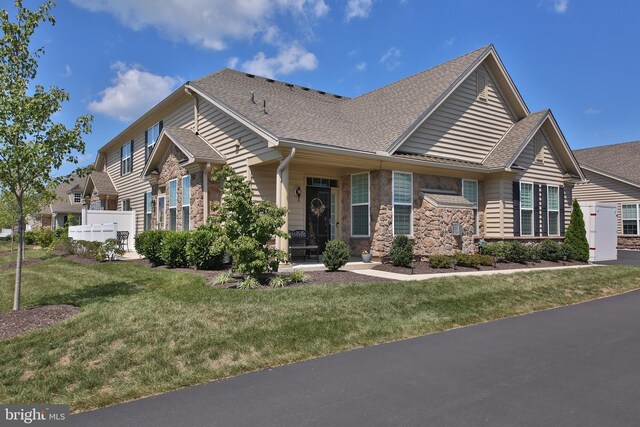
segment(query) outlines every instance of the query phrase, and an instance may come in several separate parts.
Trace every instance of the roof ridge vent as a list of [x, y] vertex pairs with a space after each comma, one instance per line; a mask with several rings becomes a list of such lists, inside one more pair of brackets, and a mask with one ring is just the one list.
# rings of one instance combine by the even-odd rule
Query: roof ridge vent
[[318, 90], [317, 92], [322, 95], [325, 95], [326, 93], [327, 92], [323, 91]]
[[306, 87], [301, 87], [301, 89], [305, 91], [309, 91], [310, 89]]
[[270, 78], [266, 78], [266, 81], [272, 83], [276, 82], [275, 81], [275, 80]]
[[250, 78], [255, 78], [255, 75], [247, 73], [245, 73], [246, 76]]

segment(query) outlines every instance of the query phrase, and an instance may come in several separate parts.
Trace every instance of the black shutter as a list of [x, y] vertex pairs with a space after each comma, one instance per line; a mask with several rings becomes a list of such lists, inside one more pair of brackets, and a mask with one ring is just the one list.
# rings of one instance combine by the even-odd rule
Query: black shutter
[[560, 235], [563, 236], [565, 235], [565, 192], [564, 187], [561, 186], [559, 189], [560, 219]]
[[513, 184], [513, 230], [514, 236], [520, 236], [520, 184], [518, 181], [514, 181]]
[[144, 145], [145, 157], [145, 163], [147, 162], [148, 158], [148, 130], [145, 130], [145, 141]]
[[120, 176], [123, 176], [123, 152], [124, 146], [121, 146], [120, 151]]
[[130, 156], [129, 172], [133, 172], [134, 151], [134, 140], [131, 140], [130, 145]]
[[161, 119], [159, 122], [159, 128], [158, 133], [161, 133], [163, 128], [163, 122]]
[[534, 236], [540, 236], [540, 184], [533, 184], [534, 194], [533, 193], [534, 200], [534, 209], [533, 214], [534, 232]]
[[541, 211], [542, 219], [542, 236], [548, 236], [548, 206], [547, 185], [541, 185], [541, 197], [542, 207]]
[[143, 230], [148, 230], [147, 217], [147, 193], [145, 192], [143, 196]]

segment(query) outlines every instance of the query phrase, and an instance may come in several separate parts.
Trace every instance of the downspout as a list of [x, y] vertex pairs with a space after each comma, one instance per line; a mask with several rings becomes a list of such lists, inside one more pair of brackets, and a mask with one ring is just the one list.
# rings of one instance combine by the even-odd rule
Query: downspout
[[209, 179], [209, 175], [211, 168], [211, 163], [207, 163], [207, 164], [203, 172], [203, 178], [202, 176], [203, 182], [202, 184], [203, 188], [203, 202], [204, 206], [203, 219], [203, 223], [206, 225], [209, 214], [209, 210], [210, 210], [208, 193]]
[[[276, 204], [278, 208], [284, 207], [288, 209], [288, 189], [285, 190], [287, 196], [283, 205], [282, 196], [282, 189], [283, 181], [282, 176], [283, 172], [295, 155], [297, 150], [294, 146], [287, 157], [281, 161], [276, 171]], [[285, 239], [284, 248], [282, 240], [280, 237], [276, 237], [276, 248], [283, 250], [288, 253], [288, 239]], [[284, 232], [288, 232], [288, 212], [285, 216], [285, 222], [281, 228]], [[288, 184], [288, 173], [286, 174], [287, 180], [287, 186]]]

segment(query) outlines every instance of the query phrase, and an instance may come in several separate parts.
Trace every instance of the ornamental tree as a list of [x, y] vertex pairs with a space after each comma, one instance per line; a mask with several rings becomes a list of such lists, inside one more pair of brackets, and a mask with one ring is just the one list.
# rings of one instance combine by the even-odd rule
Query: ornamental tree
[[70, 130], [64, 124], [53, 122], [52, 115], [61, 110], [62, 103], [70, 98], [68, 93], [55, 85], [47, 89], [39, 84], [32, 84], [37, 74], [38, 60], [44, 53], [44, 48], [30, 49], [31, 38], [40, 23], [47, 22], [54, 26], [56, 20], [50, 12], [55, 5], [53, 1], [47, 1], [32, 11], [24, 6], [22, 0], [15, 0], [13, 10], [16, 16], [11, 16], [7, 9], [0, 10], [0, 133], [0, 186], [15, 197], [18, 220], [18, 247], [13, 310], [19, 310], [24, 244], [25, 197], [30, 194], [42, 194], [58, 181], [51, 178], [52, 172], [61, 167], [64, 162], [78, 163], [77, 153], [84, 154], [85, 144], [81, 136], [91, 131], [92, 116], [80, 116]]
[[585, 224], [581, 208], [577, 200], [574, 200], [572, 207], [572, 212], [570, 222], [565, 235], [564, 244], [570, 248], [573, 259], [578, 261], [587, 262], [589, 259], [589, 246], [586, 234]]
[[239, 175], [229, 166], [213, 171], [212, 180], [222, 181], [222, 204], [213, 206], [213, 213], [208, 220], [208, 226], [212, 232], [223, 239], [225, 248], [232, 256], [234, 270], [255, 277], [263, 273], [277, 269], [278, 263], [286, 260], [286, 254], [282, 251], [269, 247], [268, 242], [275, 236], [289, 238], [288, 234], [281, 230], [287, 210], [283, 208], [279, 208], [271, 201], [254, 202], [252, 191], [249, 184], [244, 177]]

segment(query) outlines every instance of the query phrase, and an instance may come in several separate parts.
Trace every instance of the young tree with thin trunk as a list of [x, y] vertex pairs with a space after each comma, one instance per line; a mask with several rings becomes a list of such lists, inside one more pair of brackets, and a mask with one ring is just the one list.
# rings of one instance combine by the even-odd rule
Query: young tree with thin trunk
[[53, 114], [61, 110], [62, 103], [70, 98], [68, 93], [55, 85], [47, 89], [39, 84], [32, 85], [37, 73], [39, 59], [44, 52], [43, 48], [30, 50], [31, 39], [40, 22], [56, 23], [51, 11], [55, 5], [53, 1], [48, 1], [33, 10], [23, 7], [23, 0], [15, 0], [12, 11], [16, 15], [11, 17], [8, 9], [0, 9], [0, 186], [15, 197], [18, 221], [18, 247], [13, 310], [19, 310], [24, 246], [25, 196], [43, 193], [57, 180], [51, 178], [52, 172], [61, 167], [64, 162], [78, 163], [77, 153], [84, 153], [85, 145], [82, 136], [91, 131], [92, 116], [83, 116], [76, 119], [74, 126], [69, 129], [62, 123], [55, 123], [52, 118]]

